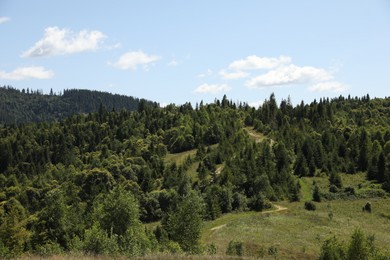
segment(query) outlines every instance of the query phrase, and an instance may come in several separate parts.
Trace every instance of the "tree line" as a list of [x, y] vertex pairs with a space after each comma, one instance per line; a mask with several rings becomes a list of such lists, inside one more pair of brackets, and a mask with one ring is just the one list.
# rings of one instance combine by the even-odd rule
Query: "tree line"
[[9, 86], [0, 87], [0, 125], [7, 125], [34, 122], [46, 122], [60, 120], [76, 114], [97, 112], [101, 104], [108, 109], [120, 111], [122, 109], [133, 111], [138, 109], [140, 103], [145, 102], [153, 103], [153, 102], [142, 99], [104, 92], [75, 89], [67, 89], [60, 93], [54, 93], [52, 89], [49, 94], [45, 95], [41, 90], [35, 90], [26, 89], [19, 90]]

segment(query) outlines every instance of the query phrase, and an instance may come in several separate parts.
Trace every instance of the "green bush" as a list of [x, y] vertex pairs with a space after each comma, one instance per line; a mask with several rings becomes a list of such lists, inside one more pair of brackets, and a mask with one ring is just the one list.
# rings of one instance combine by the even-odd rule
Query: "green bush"
[[305, 209], [310, 211], [314, 211], [316, 210], [316, 206], [313, 202], [309, 201], [310, 202], [305, 202]]
[[367, 202], [363, 208], [363, 211], [365, 211], [369, 213], [371, 213], [372, 209], [371, 204], [370, 202]]
[[313, 201], [320, 202], [321, 202], [321, 196], [319, 187], [316, 184], [314, 187], [313, 193], [312, 197], [313, 195]]
[[247, 210], [247, 198], [244, 194], [237, 192], [236, 191], [233, 195], [232, 202], [232, 209], [238, 211], [243, 211]]
[[278, 247], [274, 245], [271, 245], [268, 249], [268, 255], [276, 256], [278, 252]]
[[329, 188], [329, 192], [333, 193], [337, 193], [339, 190], [337, 186], [333, 184], [331, 184]]
[[46, 257], [55, 255], [59, 255], [64, 252], [63, 251], [61, 247], [58, 243], [50, 242], [46, 243], [37, 247], [36, 252], [38, 255]]
[[346, 187], [344, 190], [344, 192], [350, 195], [356, 195], [356, 192], [354, 187]]
[[208, 255], [215, 255], [217, 252], [217, 248], [214, 243], [207, 245], [206, 250]]
[[242, 256], [244, 252], [243, 243], [244, 242], [239, 241], [235, 241], [233, 240], [229, 242], [228, 247], [226, 253], [228, 255], [233, 255]]
[[175, 254], [179, 254], [183, 252], [183, 251], [180, 246], [179, 243], [173, 241], [169, 241], [166, 245], [166, 250], [170, 253]]
[[366, 238], [364, 234], [360, 229], [356, 229], [352, 235], [350, 243], [347, 252], [347, 258], [349, 259], [360, 260], [369, 259], [369, 249], [368, 247]]
[[113, 236], [109, 237], [107, 233], [103, 230], [96, 221], [90, 229], [85, 230], [83, 248], [85, 252], [90, 254], [97, 255], [115, 255], [118, 253], [119, 249], [117, 241], [117, 236]]
[[251, 210], [260, 211], [265, 210], [263, 209], [268, 209], [272, 207], [271, 203], [269, 202], [263, 194], [259, 194], [252, 197], [249, 202], [249, 207]]
[[336, 237], [333, 237], [328, 239], [322, 244], [321, 251], [319, 259], [322, 260], [329, 260], [344, 259], [345, 257], [345, 250], [343, 246], [339, 242]]

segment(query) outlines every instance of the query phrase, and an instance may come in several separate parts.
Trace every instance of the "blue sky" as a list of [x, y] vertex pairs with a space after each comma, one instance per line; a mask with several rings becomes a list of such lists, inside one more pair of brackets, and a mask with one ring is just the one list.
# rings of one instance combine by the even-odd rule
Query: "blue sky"
[[44, 1], [0, 0], [0, 85], [11, 85], [17, 88], [41, 89], [46, 94], [52, 89], [56, 92], [72, 88], [93, 89], [150, 99], [160, 103], [209, 102], [226, 94], [231, 100], [259, 104], [273, 92], [278, 100], [290, 96], [293, 103], [309, 102], [316, 98], [344, 95], [361, 96], [368, 93], [373, 97], [384, 97], [390, 95], [390, 0], [345, 0], [251, 1], [147, 1], [108, 1], [92, 0]]

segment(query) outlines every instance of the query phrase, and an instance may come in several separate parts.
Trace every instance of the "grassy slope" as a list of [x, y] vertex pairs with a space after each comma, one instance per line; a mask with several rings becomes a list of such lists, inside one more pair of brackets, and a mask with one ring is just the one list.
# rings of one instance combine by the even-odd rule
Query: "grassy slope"
[[[370, 214], [361, 211], [368, 199], [342, 200], [324, 201], [316, 204], [317, 210], [313, 212], [304, 209], [304, 201], [310, 200], [314, 180], [323, 192], [327, 188], [328, 182], [327, 177], [301, 178], [302, 194], [302, 202], [283, 202], [279, 204], [289, 209], [284, 211], [263, 214], [254, 212], [236, 213], [227, 214], [216, 220], [207, 222], [204, 227], [201, 240], [204, 244], [215, 244], [219, 255], [223, 255], [226, 251], [229, 241], [236, 240], [243, 242], [247, 256], [258, 257], [261, 250], [268, 257], [268, 248], [277, 247], [277, 258], [314, 259], [318, 257], [321, 246], [326, 239], [334, 235], [344, 241], [348, 241], [355, 228], [359, 227], [367, 234], [375, 234], [376, 244], [385, 251], [390, 251], [390, 198], [377, 198], [369, 199], [374, 211]], [[365, 179], [363, 173], [355, 175], [343, 176], [344, 186], [353, 186], [358, 192], [363, 192], [365, 188], [371, 185]], [[363, 187], [361, 191], [357, 188], [360, 183]], [[333, 212], [333, 219], [329, 217], [329, 212]]]
[[[230, 240], [243, 241], [247, 256], [257, 257], [261, 255], [269, 258], [268, 249], [273, 247], [277, 249], [276, 258], [314, 259], [318, 257], [320, 248], [324, 240], [334, 235], [345, 241], [349, 240], [351, 234], [356, 227], [360, 227], [366, 234], [375, 234], [377, 245], [384, 250], [390, 250], [390, 198], [380, 198], [370, 199], [373, 209], [373, 214], [365, 213], [361, 209], [368, 200], [364, 199], [350, 200], [337, 200], [326, 202], [316, 203], [317, 210], [313, 212], [304, 209], [304, 202], [312, 199], [312, 190], [314, 182], [319, 186], [322, 192], [327, 192], [329, 182], [326, 176], [321, 177], [301, 178], [301, 202], [283, 202], [279, 204], [289, 209], [281, 211], [266, 213], [253, 212], [233, 213], [227, 214], [213, 221], [206, 222], [203, 229], [201, 239], [202, 244], [216, 244], [218, 255], [224, 255]], [[365, 180], [363, 172], [355, 175], [342, 175], [343, 182], [345, 187], [350, 186], [355, 188], [358, 195], [368, 189], [375, 188], [375, 184]], [[250, 128], [246, 128], [251, 138], [259, 142], [264, 141], [267, 137]], [[329, 217], [332, 212], [333, 218]]]
[[[312, 190], [314, 181], [320, 188], [321, 192], [327, 192], [329, 182], [326, 176], [301, 178], [301, 202], [281, 202], [277, 204], [288, 209], [276, 212], [246, 212], [226, 214], [213, 221], [205, 222], [201, 236], [201, 244], [214, 244], [217, 248], [217, 256], [224, 257], [229, 241], [233, 240], [242, 241], [244, 245], [245, 255], [249, 257], [257, 257], [261, 254], [265, 257], [272, 257], [267, 253], [270, 247], [277, 248], [276, 258], [301, 259], [314, 259], [318, 257], [320, 248], [325, 239], [335, 235], [344, 241], [348, 241], [354, 229], [359, 226], [366, 234], [375, 234], [376, 244], [384, 250], [390, 251], [390, 203], [390, 198], [381, 198], [369, 199], [372, 204], [373, 213], [364, 213], [361, 209], [368, 199], [324, 201], [316, 204], [317, 210], [313, 212], [304, 209], [304, 202], [312, 199]], [[375, 184], [365, 180], [363, 172], [355, 175], [342, 175], [344, 187], [353, 186], [358, 194], [368, 189], [375, 188]], [[197, 150], [191, 150], [175, 154], [168, 154], [164, 161], [182, 164], [189, 155], [194, 156]], [[251, 128], [246, 128], [250, 137], [258, 142], [264, 141], [267, 137]], [[194, 177], [198, 163], [194, 163], [187, 172], [190, 176]], [[333, 219], [329, 217], [329, 212], [333, 212]]]
[[245, 127], [245, 129], [248, 133], [250, 138], [255, 140], [256, 142], [260, 142], [266, 139], [267, 137], [261, 133], [259, 132], [258, 132], [251, 127]]
[[178, 165], [183, 164], [185, 160], [188, 156], [195, 156], [197, 151], [197, 149], [192, 149], [194, 150], [191, 150], [179, 153], [170, 153], [166, 155], [165, 159], [165, 163], [174, 162]]

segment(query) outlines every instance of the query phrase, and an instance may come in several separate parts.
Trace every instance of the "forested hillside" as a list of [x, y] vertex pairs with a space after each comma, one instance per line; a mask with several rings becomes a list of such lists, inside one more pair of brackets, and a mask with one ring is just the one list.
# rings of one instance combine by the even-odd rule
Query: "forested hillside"
[[97, 91], [72, 89], [68, 90], [64, 90], [62, 94], [57, 94], [52, 92], [45, 96], [41, 91], [26, 90], [24, 89], [21, 91], [11, 87], [4, 86], [0, 88], [0, 124], [20, 124], [20, 123], [52, 121], [65, 118], [75, 114], [98, 112], [101, 105], [105, 106], [107, 109], [120, 111], [122, 109], [133, 111], [138, 109], [140, 102], [150, 102], [145, 100], [141, 100], [137, 98]]
[[[0, 128], [0, 257], [18, 256], [26, 252], [45, 255], [73, 252], [130, 256], [161, 252], [178, 253], [182, 251], [195, 254], [215, 252], [214, 245], [204, 245], [199, 240], [203, 221], [216, 219], [228, 212], [259, 211], [270, 208], [275, 201], [299, 201], [302, 197], [301, 179], [312, 176], [324, 176], [329, 180], [328, 189], [318, 194], [324, 201], [362, 196], [366, 198], [384, 196], [390, 191], [390, 98], [349, 98], [323, 99], [294, 107], [288, 99], [277, 104], [273, 94], [256, 110], [244, 103], [234, 103], [225, 97], [212, 104], [203, 104], [160, 107], [150, 102], [143, 102], [137, 111], [130, 111], [101, 107], [97, 113], [78, 114], [59, 121], [14, 125]], [[344, 187], [341, 176], [363, 173], [377, 184], [377, 188], [351, 196], [351, 189]], [[34, 97], [49, 103], [71, 99], [77, 91], [69, 91], [60, 96]], [[180, 154], [185, 154], [184, 159], [178, 160]], [[29, 96], [18, 92], [19, 97]]]

